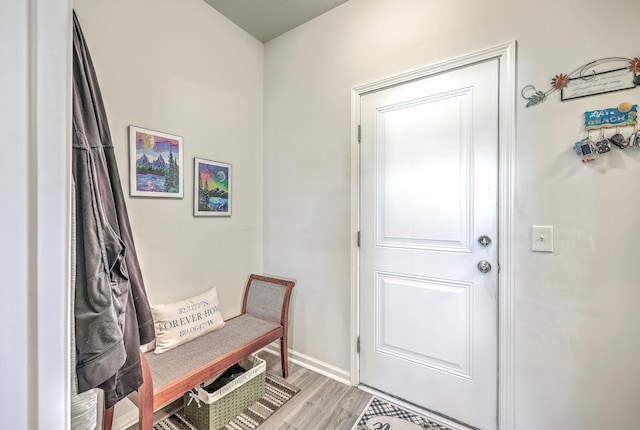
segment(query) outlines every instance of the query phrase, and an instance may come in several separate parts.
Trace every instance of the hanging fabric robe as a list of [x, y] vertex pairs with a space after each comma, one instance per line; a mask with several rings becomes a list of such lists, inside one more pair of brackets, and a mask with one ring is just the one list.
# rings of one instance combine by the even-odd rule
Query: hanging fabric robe
[[137, 257], [105, 111], [92, 61], [77, 18], [74, 11], [73, 58], [73, 83], [72, 170], [76, 188], [76, 272], [75, 295], [76, 369], [79, 393], [97, 387], [105, 391], [105, 407], [109, 408], [143, 384], [140, 360], [140, 345], [151, 342], [155, 337], [152, 317]]
[[[95, 430], [97, 421], [97, 389], [90, 389], [78, 395], [76, 372], [75, 328], [74, 319], [74, 312], [69, 312], [68, 318], [71, 329], [70, 337], [69, 341], [70, 345], [71, 395], [70, 402], [70, 412], [71, 428], [74, 430]], [[71, 254], [70, 258], [71, 308], [74, 308], [75, 297], [76, 255], [76, 234], [75, 191], [75, 184], [72, 180], [71, 207]]]

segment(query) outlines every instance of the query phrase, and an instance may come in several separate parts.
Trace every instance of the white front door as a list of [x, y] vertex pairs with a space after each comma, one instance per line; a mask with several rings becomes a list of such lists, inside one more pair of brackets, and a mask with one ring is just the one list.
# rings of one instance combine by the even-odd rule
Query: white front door
[[[360, 228], [361, 232], [360, 265], [360, 383], [484, 430], [497, 429], [497, 311], [497, 243], [497, 203], [499, 63], [492, 59], [363, 95], [360, 100], [361, 128]], [[485, 235], [489, 241], [478, 241]]]

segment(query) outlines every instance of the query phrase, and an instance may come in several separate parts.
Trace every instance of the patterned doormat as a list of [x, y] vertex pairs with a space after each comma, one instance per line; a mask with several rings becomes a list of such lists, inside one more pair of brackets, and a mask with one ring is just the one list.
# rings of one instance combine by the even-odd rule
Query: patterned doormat
[[[279, 378], [267, 373], [265, 381], [265, 395], [244, 411], [225, 426], [224, 430], [252, 430], [257, 428], [297, 393], [301, 390]], [[181, 410], [162, 421], [154, 425], [153, 430], [198, 430], [185, 416]]]
[[352, 430], [394, 429], [447, 430], [453, 430], [449, 427], [435, 422], [425, 417], [387, 402], [376, 397], [373, 397], [356, 422]]

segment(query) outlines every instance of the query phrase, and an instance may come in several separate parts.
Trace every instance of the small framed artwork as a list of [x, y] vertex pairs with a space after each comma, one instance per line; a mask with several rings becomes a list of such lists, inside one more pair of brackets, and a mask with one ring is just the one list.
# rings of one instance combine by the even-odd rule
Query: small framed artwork
[[182, 137], [129, 125], [130, 167], [130, 196], [144, 197], [183, 198], [184, 191], [183, 168], [183, 141]]
[[565, 101], [590, 96], [614, 92], [628, 89], [632, 89], [636, 87], [634, 81], [635, 73], [628, 68], [619, 69], [590, 74], [570, 79], [568, 85], [561, 89], [561, 101]]
[[232, 203], [232, 188], [231, 173], [232, 167], [230, 164], [198, 158], [194, 158], [194, 216], [230, 216]]

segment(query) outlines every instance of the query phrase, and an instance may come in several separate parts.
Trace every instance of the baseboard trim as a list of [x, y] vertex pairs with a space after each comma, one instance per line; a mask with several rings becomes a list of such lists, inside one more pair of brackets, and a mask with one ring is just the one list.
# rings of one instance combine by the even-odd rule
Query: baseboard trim
[[[139, 412], [137, 407], [132, 402], [127, 399], [124, 399], [116, 405], [116, 408], [112, 428], [115, 430], [127, 430], [132, 426], [138, 424]], [[179, 398], [154, 413], [153, 421], [156, 423], [168, 417], [180, 409], [183, 404], [182, 398]]]
[[127, 429], [131, 426], [138, 423], [138, 417], [139, 415], [137, 407], [127, 399], [123, 399], [117, 406], [116, 404], [116, 409], [114, 412], [114, 416], [112, 428], [116, 430], [123, 430]]
[[[299, 352], [289, 349], [288, 352], [289, 361], [322, 375], [346, 385], [351, 385], [351, 377], [350, 372], [347, 371]], [[277, 341], [263, 348], [264, 351], [275, 355], [280, 356], [280, 349], [279, 342]]]

